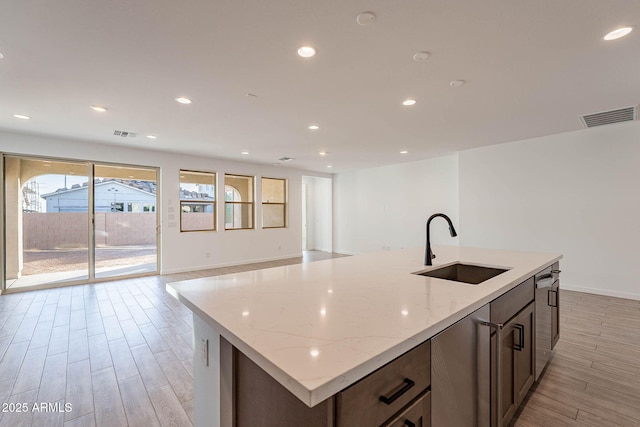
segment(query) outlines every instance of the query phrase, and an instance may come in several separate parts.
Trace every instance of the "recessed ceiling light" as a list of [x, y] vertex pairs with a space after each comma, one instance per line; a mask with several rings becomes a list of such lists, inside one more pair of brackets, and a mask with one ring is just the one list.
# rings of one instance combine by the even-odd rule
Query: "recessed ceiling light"
[[316, 52], [314, 48], [310, 46], [301, 46], [297, 51], [298, 55], [304, 58], [309, 58], [314, 56]]
[[14, 114], [13, 117], [19, 119], [24, 120], [28, 120], [32, 118], [29, 116], [24, 115], [20, 114]]
[[328, 153], [324, 151], [320, 151], [318, 154], [321, 156], [326, 156], [327, 154]]
[[247, 151], [242, 151], [241, 154], [244, 155], [249, 155], [249, 152]]
[[179, 103], [184, 104], [190, 104], [192, 103], [191, 99], [184, 97], [176, 97], [175, 100], [176, 101]]
[[430, 54], [430, 52], [424, 51], [420, 51], [422, 52], [418, 52], [413, 55], [413, 59], [416, 61], [423, 61], [429, 58]]
[[400, 154], [404, 154], [402, 155], [407, 154], [408, 154], [408, 151], [406, 150], [402, 150], [404, 151], [400, 151]]
[[157, 139], [157, 136], [153, 135], [147, 135], [146, 137], [150, 139]]
[[372, 12], [368, 11], [367, 12], [363, 12], [358, 15], [357, 14], [356, 22], [360, 25], [364, 26], [369, 25], [374, 23], [376, 19], [376, 15]]
[[4, 56], [1, 52], [0, 55], [0, 59], [4, 58]]
[[310, 125], [309, 124], [308, 129], [313, 130], [318, 130], [319, 128], [319, 126], [317, 125]]
[[466, 83], [465, 80], [453, 80], [455, 81], [451, 81], [450, 84], [451, 87], [459, 87], [465, 84]]
[[613, 40], [618, 39], [627, 35], [633, 31], [633, 27], [629, 26], [625, 27], [622, 27], [610, 32], [603, 37], [604, 40], [609, 41]]
[[255, 98], [259, 97], [257, 95], [249, 92], [247, 92], [246, 94], [245, 92], [245, 97], [250, 97]]
[[95, 111], [100, 112], [106, 112], [108, 109], [106, 107], [99, 105], [92, 105], [89, 107]]
[[333, 166], [332, 165], [328, 165], [325, 167], [329, 168], [333, 168]]
[[402, 102], [402, 104], [405, 106], [411, 106], [416, 104], [416, 100], [412, 99], [407, 99]]

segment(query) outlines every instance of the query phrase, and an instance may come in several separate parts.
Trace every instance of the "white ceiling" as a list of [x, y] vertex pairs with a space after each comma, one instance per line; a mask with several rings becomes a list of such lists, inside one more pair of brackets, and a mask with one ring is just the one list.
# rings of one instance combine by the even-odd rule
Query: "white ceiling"
[[[80, 139], [271, 164], [284, 155], [295, 158], [285, 166], [328, 172], [417, 160], [476, 147], [581, 129], [580, 115], [640, 104], [640, 30], [616, 41], [605, 42], [602, 35], [622, 25], [640, 25], [640, 0], [184, 0], [135, 0], [121, 1], [77, 0], [24, 0], [3, 2], [0, 10], [0, 128]], [[359, 26], [355, 17], [365, 10], [377, 14], [375, 25]], [[297, 47], [307, 44], [318, 49], [315, 58], [303, 59], [296, 55]], [[418, 51], [431, 51], [430, 59], [418, 63], [411, 58]], [[136, 139], [112, 136], [115, 129], [138, 133]], [[110, 111], [99, 114], [88, 107], [92, 104], [106, 105]], [[176, 96], [192, 97], [191, 106], [175, 103]], [[418, 104], [407, 108], [400, 104], [406, 98], [415, 98]], [[450, 80], [465, 79], [466, 85], [452, 89]], [[17, 113], [32, 116], [27, 122], [11, 117]], [[321, 126], [316, 132], [306, 129], [312, 123]], [[159, 136], [153, 141], [143, 137], [149, 133]]]

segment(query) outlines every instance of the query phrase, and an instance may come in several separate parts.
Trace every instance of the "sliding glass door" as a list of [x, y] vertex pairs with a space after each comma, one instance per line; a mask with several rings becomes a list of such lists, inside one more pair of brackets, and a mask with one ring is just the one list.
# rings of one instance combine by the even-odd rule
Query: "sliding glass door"
[[155, 169], [100, 165], [95, 165], [94, 170], [95, 257], [95, 278], [101, 278], [152, 272], [157, 272], [157, 174]]
[[63, 283], [80, 283], [106, 278], [157, 272], [157, 169], [95, 164], [88, 162], [5, 156], [3, 166], [4, 182], [3, 195], [5, 221], [4, 238], [4, 289], [47, 286]]

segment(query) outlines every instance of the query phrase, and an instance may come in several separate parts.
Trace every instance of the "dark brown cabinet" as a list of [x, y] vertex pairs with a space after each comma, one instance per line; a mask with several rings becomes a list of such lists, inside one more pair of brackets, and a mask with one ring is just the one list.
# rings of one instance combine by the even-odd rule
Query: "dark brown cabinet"
[[407, 406], [430, 386], [430, 340], [417, 347], [401, 356], [342, 391], [336, 394], [336, 427], [347, 427], [359, 425], [366, 426], [375, 426], [383, 424], [390, 418]]
[[492, 426], [506, 426], [509, 422], [524, 399], [535, 379], [535, 321], [534, 282], [531, 278], [497, 299], [491, 303], [491, 316], [492, 322], [504, 324], [501, 332], [492, 334], [491, 342], [492, 376], [491, 398], [492, 406]]
[[387, 423], [381, 427], [427, 427], [431, 425], [431, 392], [429, 390], [417, 399], [405, 409]]
[[428, 340], [375, 371], [349, 387], [311, 408], [306, 405], [238, 350], [234, 348], [234, 426], [297, 427], [301, 426], [318, 427], [384, 426], [425, 427], [431, 426], [430, 363], [431, 342]]

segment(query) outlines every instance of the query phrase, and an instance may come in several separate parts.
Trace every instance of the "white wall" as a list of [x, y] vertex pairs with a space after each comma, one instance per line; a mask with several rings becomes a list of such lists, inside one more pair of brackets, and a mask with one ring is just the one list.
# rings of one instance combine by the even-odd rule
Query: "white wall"
[[[334, 252], [354, 254], [416, 246], [425, 246], [425, 222], [432, 213], [441, 212], [450, 216], [456, 227], [458, 223], [458, 161], [457, 154], [428, 160], [360, 170], [334, 175]], [[447, 224], [443, 219], [436, 219], [432, 224], [432, 242], [438, 244], [457, 245], [459, 239], [450, 237]]]
[[561, 263], [563, 287], [601, 294], [640, 299], [640, 198], [638, 190], [640, 182], [640, 123], [635, 122], [608, 126], [466, 151], [459, 154], [460, 181], [460, 245], [553, 252], [565, 254]]
[[332, 180], [328, 178], [308, 176], [303, 176], [302, 182], [307, 188], [306, 192], [307, 198], [306, 202], [307, 228], [306, 249], [332, 252]]
[[[156, 167], [160, 168], [161, 239], [162, 251], [161, 264], [163, 273], [168, 273], [297, 256], [301, 256], [301, 178], [304, 171], [288, 168], [193, 156], [149, 150], [135, 149], [33, 135], [0, 131], [0, 153], [32, 155], [56, 158], [78, 159]], [[255, 175], [258, 189], [260, 184], [259, 180], [262, 175], [279, 178], [288, 178], [289, 184], [288, 228], [283, 229], [261, 229], [261, 203], [256, 203], [256, 230], [224, 230], [224, 212], [222, 204], [218, 202], [218, 231], [179, 233], [179, 172], [180, 168], [192, 170], [214, 171], [218, 173], [219, 183], [217, 201], [224, 200], [222, 181], [224, 173]], [[315, 174], [319, 176], [331, 177], [327, 174]], [[306, 171], [305, 175], [314, 174]]]

